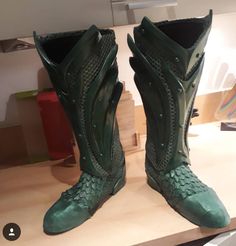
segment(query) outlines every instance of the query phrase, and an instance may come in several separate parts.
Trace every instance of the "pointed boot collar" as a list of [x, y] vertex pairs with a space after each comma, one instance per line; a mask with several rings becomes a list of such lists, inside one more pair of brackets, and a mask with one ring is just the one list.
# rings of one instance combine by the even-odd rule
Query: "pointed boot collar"
[[[70, 65], [74, 62], [76, 62], [77, 69], [82, 66], [83, 63], [88, 57], [91, 53], [93, 48], [97, 46], [101, 40], [103, 35], [113, 35], [115, 40], [114, 31], [109, 29], [99, 29], [93, 24], [88, 30], [76, 31], [72, 32], [60, 33], [51, 34], [44, 36], [37, 35], [36, 32], [33, 33], [36, 47], [38, 51], [41, 58], [46, 66], [54, 67], [56, 69], [63, 70], [67, 70]], [[47, 49], [46, 47], [48, 43], [56, 43], [60, 39], [72, 38], [70, 37], [77, 37], [78, 41], [75, 42], [73, 46], [69, 49], [61, 60], [57, 61], [53, 56]], [[58, 47], [58, 52], [61, 52], [59, 48]]]
[[[89, 53], [87, 49], [90, 48], [92, 43], [100, 40], [101, 39], [101, 35], [97, 27], [93, 25], [88, 30], [71, 32], [51, 34], [44, 36], [40, 36], [36, 34], [36, 32], [33, 33], [36, 47], [41, 57], [47, 64], [56, 68], [61, 67], [66, 67], [71, 63], [73, 59], [79, 55], [80, 57], [79, 61], [83, 62], [83, 61]], [[60, 39], [65, 38], [63, 39], [68, 38], [72, 37], [77, 37], [78, 41], [72, 46], [61, 60], [62, 61], [55, 61], [53, 55], [49, 53], [45, 47], [48, 45], [46, 44], [51, 42], [51, 43], [55, 42], [55, 44]], [[61, 52], [59, 48], [57, 52]]]
[[[175, 64], [184, 76], [190, 72], [193, 67], [201, 58], [204, 54], [204, 50], [211, 27], [212, 19], [212, 10], [210, 10], [209, 14], [202, 18], [195, 18], [185, 19], [170, 21], [165, 21], [157, 23], [153, 23], [145, 16], [142, 21], [140, 26], [134, 28], [134, 37], [137, 42], [140, 37], [140, 35], [150, 43], [152, 47], [154, 47], [161, 52], [160, 54]], [[202, 25], [202, 29], [197, 38], [195, 36], [191, 46], [187, 47], [181, 44], [166, 34], [163, 27], [169, 26], [169, 27], [173, 26], [181, 31], [181, 23], [185, 24], [186, 23], [192, 24], [194, 29], [196, 24]], [[184, 39], [184, 33], [183, 36]]]

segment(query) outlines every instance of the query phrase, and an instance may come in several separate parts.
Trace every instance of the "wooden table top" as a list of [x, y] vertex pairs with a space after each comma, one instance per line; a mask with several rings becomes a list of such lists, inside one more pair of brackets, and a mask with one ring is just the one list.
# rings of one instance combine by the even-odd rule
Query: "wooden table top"
[[225, 205], [232, 219], [229, 227], [220, 230], [200, 228], [188, 221], [173, 210], [169, 206], [161, 195], [153, 190], [147, 185], [144, 167], [144, 150], [126, 157], [127, 171], [127, 184], [123, 189], [105, 203], [95, 214], [92, 218], [79, 227], [60, 235], [50, 236], [43, 233], [42, 222], [44, 214], [54, 201], [59, 197], [61, 192], [68, 188], [79, 178], [79, 166], [69, 166], [58, 161], [54, 162], [50, 161], [31, 165], [26, 165], [0, 170], [0, 228], [10, 222], [15, 222], [21, 227], [22, 233], [21, 237], [15, 242], [8, 242], [0, 235], [0, 245], [34, 246], [43, 245], [72, 246], [76, 245], [89, 246], [121, 246], [141, 244], [146, 245], [174, 245], [197, 239], [225, 231], [236, 229], [236, 194], [235, 190], [236, 180], [236, 132], [220, 132], [219, 123], [212, 123], [190, 127], [189, 141], [191, 150], [192, 169], [205, 183], [214, 188]]

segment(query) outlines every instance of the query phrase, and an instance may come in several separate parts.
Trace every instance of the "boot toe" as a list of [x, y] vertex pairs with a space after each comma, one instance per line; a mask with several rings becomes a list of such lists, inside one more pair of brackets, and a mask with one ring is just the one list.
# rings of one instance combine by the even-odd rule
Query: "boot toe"
[[176, 206], [176, 210], [185, 217], [195, 224], [205, 227], [214, 228], [221, 228], [227, 226], [230, 222], [230, 218], [223, 204], [218, 197], [215, 192], [211, 189], [207, 190], [209, 191], [199, 193], [188, 197], [181, 202]]
[[74, 201], [67, 201], [63, 199], [59, 199], [47, 212], [45, 215], [43, 224], [44, 232], [48, 234], [58, 234], [69, 230], [80, 225], [92, 216], [89, 213], [87, 208], [83, 208], [78, 205], [79, 204]]
[[205, 215], [206, 219], [204, 227], [215, 228], [220, 228], [225, 227], [230, 224], [230, 218], [226, 210], [224, 209], [218, 209], [210, 211]]

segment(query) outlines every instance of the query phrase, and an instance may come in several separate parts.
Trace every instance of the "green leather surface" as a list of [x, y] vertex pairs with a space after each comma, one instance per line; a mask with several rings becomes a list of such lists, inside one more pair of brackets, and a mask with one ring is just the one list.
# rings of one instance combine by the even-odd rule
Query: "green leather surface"
[[203, 67], [204, 61], [204, 48], [210, 31], [212, 19], [212, 10], [207, 17], [152, 23], [146, 16], [140, 25], [134, 28], [134, 41], [128, 34], [128, 44], [133, 54], [130, 59], [130, 63], [135, 72], [134, 80], [142, 98], [147, 120], [146, 164], [146, 171], [148, 179], [148, 184], [163, 195], [171, 206], [178, 212], [186, 218], [197, 225], [216, 228], [225, 226], [229, 224], [230, 220], [229, 216], [224, 206], [213, 190], [201, 182], [192, 172], [189, 168], [190, 163], [189, 154], [189, 148], [187, 138], [188, 129], [192, 113], [193, 106]]
[[78, 182], [70, 189], [62, 194], [60, 198], [47, 212], [44, 219], [44, 229], [46, 233], [59, 233], [73, 228], [79, 225], [89, 218], [104, 201], [111, 195], [116, 193], [125, 184], [125, 178], [124, 155], [119, 137], [119, 132], [115, 114], [123, 86], [118, 80], [118, 69], [116, 61], [117, 47], [114, 32], [108, 29], [101, 30], [92, 25], [88, 30], [75, 32], [52, 34], [42, 37], [34, 33], [36, 47], [44, 65], [47, 70], [53, 85], [68, 117], [72, 126], [80, 151], [80, 165], [83, 172]]

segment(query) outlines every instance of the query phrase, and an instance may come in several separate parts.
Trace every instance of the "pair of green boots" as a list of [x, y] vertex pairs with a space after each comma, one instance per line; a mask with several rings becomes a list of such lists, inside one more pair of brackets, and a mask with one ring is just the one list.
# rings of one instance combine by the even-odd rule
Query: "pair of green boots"
[[[212, 10], [206, 17], [153, 23], [146, 16], [140, 25], [134, 28], [134, 42], [128, 34], [128, 44], [133, 54], [130, 59], [130, 63], [135, 72], [134, 80], [141, 95], [147, 119], [146, 159], [145, 164], [148, 184], [163, 195], [172, 208], [193, 223], [202, 226], [216, 228], [228, 226], [230, 219], [228, 213], [214, 191], [199, 180], [189, 168], [189, 149], [187, 139], [188, 128], [192, 113], [193, 105], [203, 67], [204, 57], [204, 48], [210, 31], [212, 19]], [[88, 30], [83, 31], [53, 34], [43, 37], [34, 34], [36, 46], [43, 63], [48, 72], [54, 87], [72, 126], [81, 153], [80, 162], [82, 174], [78, 182], [73, 187], [62, 193], [61, 197], [47, 212], [44, 219], [44, 231], [49, 234], [62, 233], [80, 225], [92, 216], [99, 207], [112, 195], [119, 191], [125, 184], [125, 159], [119, 137], [119, 133], [115, 113], [122, 90], [122, 85], [118, 80], [118, 71], [116, 56], [118, 48], [115, 42], [115, 35], [113, 31], [108, 29], [101, 29], [91, 26]]]

